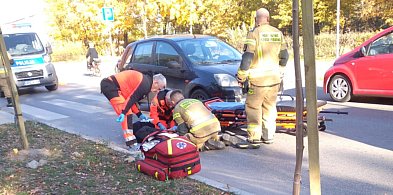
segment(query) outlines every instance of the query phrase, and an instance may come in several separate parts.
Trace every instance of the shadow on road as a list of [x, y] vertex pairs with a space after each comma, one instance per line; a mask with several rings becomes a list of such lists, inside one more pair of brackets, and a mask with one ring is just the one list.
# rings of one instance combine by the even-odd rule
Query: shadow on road
[[[332, 122], [326, 122], [327, 128], [326, 132], [320, 132], [323, 133], [328, 133], [374, 146], [390, 150], [393, 150], [393, 146], [389, 140], [393, 140], [393, 133], [391, 132], [391, 128], [389, 124], [392, 120], [393, 102], [393, 98], [375, 97], [354, 97], [353, 101], [340, 103], [341, 102], [333, 102], [329, 95], [324, 93], [322, 87], [317, 87], [317, 94], [318, 100], [324, 100], [329, 103], [323, 108], [326, 110], [338, 110], [344, 112], [348, 112], [348, 115], [324, 114], [319, 114], [333, 120]], [[296, 93], [295, 89], [288, 89], [283, 92], [294, 96]], [[303, 90], [304, 98], [306, 95], [304, 87]]]

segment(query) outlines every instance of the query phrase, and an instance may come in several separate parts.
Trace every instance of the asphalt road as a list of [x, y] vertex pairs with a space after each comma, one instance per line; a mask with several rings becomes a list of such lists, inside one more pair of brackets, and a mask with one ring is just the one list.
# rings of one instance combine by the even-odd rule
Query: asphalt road
[[[334, 121], [327, 123], [327, 131], [319, 133], [321, 184], [323, 194], [393, 194], [393, 142], [392, 122], [393, 102], [390, 98], [361, 98], [354, 102], [344, 103], [328, 102], [324, 109], [347, 111], [350, 115], [323, 114]], [[115, 122], [116, 116], [103, 95], [99, 93], [99, 83], [102, 78], [85, 75], [84, 62], [79, 63], [57, 63], [56, 67], [61, 84], [58, 90], [53, 92], [47, 92], [45, 88], [37, 88], [21, 91], [20, 98], [25, 118], [40, 121], [66, 131], [82, 135], [94, 139], [99, 139], [106, 143], [124, 148], [119, 124]], [[274, 144], [264, 145], [258, 150], [241, 150], [229, 147], [221, 151], [210, 151], [201, 153], [202, 171], [192, 177], [215, 186], [233, 191], [239, 194], [292, 194], [292, 189], [295, 164], [295, 136], [277, 132]], [[309, 194], [308, 146], [306, 137], [302, 170], [301, 194]], [[318, 83], [318, 99], [330, 100], [328, 96], [324, 95], [321, 88], [321, 78], [329, 63], [317, 63], [318, 69], [317, 77]], [[294, 86], [293, 67], [289, 64], [287, 69], [285, 85], [285, 93], [294, 94]], [[103, 59], [102, 69], [104, 76], [112, 74], [116, 59]], [[0, 100], [1, 111], [0, 120], [5, 120], [7, 113], [12, 113], [12, 109], [4, 108], [5, 100]]]

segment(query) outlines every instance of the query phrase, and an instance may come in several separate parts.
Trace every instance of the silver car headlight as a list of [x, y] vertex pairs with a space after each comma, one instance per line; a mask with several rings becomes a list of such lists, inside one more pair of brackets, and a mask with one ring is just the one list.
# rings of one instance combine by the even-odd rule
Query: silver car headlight
[[239, 86], [238, 83], [238, 82], [233, 76], [226, 74], [214, 74], [214, 77], [218, 84], [219, 85], [223, 87], [234, 87]]

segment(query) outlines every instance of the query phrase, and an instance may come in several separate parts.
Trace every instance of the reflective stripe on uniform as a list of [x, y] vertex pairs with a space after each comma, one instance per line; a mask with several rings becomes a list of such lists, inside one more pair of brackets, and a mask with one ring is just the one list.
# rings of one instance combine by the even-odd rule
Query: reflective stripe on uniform
[[260, 128], [261, 130], [261, 126], [255, 123], [249, 123], [247, 126], [247, 131], [250, 132], [254, 132], [259, 130]]
[[259, 47], [258, 51], [257, 49], [258, 54], [257, 52], [258, 58], [258, 60], [262, 59], [263, 54], [262, 56], [263, 53], [262, 52], [263, 48], [262, 50], [262, 44], [260, 44]]
[[257, 78], [262, 77], [268, 74], [271, 74], [273, 72], [279, 72], [279, 67], [277, 66], [273, 66], [269, 65], [271, 66], [262, 66], [259, 68], [249, 69], [249, 73], [250, 72], [248, 76], [250, 78]]
[[180, 113], [176, 112], [178, 113], [174, 113], [173, 116], [173, 120], [176, 120], [177, 118], [181, 118], [181, 117]]
[[247, 93], [251, 95], [255, 94], [254, 93], [254, 89], [253, 88], [249, 88]]
[[243, 81], [246, 79], [249, 73], [249, 70], [243, 70], [239, 69], [237, 73], [237, 77]]
[[249, 138], [249, 139], [254, 140], [259, 140], [261, 139], [261, 135], [262, 131], [261, 125], [259, 125], [256, 123], [250, 123], [249, 125], [248, 123], [247, 130]]
[[127, 129], [128, 130], [123, 130], [123, 136], [126, 141], [131, 141], [136, 139], [136, 138], [133, 133], [133, 130]]
[[246, 44], [254, 46], [256, 45], [256, 40], [252, 39], [246, 39], [244, 42], [244, 44]]
[[192, 133], [194, 133], [200, 129], [215, 122], [218, 122], [219, 123], [218, 119], [215, 117], [213, 117], [213, 118], [197, 125], [191, 128], [190, 131]]

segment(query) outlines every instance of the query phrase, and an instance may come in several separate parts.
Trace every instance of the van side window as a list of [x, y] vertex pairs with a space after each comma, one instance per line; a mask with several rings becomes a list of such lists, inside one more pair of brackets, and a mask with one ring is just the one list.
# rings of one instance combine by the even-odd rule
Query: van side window
[[153, 62], [152, 51], [154, 42], [150, 42], [146, 43], [142, 43], [137, 45], [135, 51], [135, 53], [133, 59], [133, 63], [150, 64], [154, 63]]
[[175, 61], [179, 63], [180, 65], [180, 57], [178, 53], [170, 44], [163, 42], [157, 42], [156, 50], [157, 58], [157, 65], [160, 66], [168, 66], [168, 62]]

